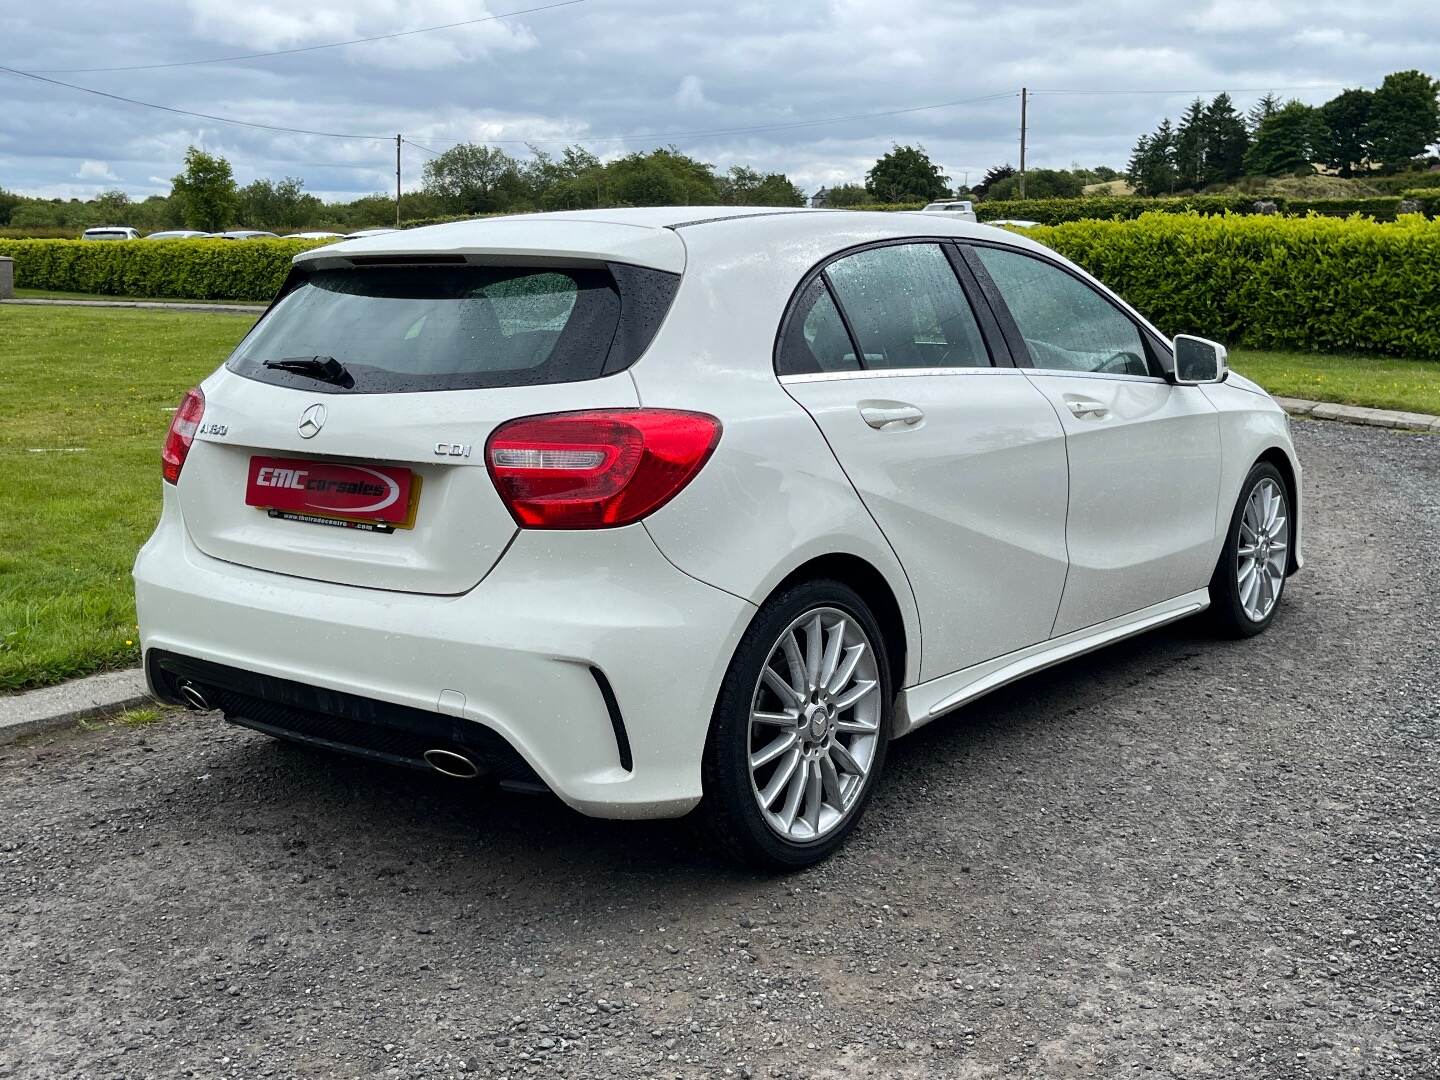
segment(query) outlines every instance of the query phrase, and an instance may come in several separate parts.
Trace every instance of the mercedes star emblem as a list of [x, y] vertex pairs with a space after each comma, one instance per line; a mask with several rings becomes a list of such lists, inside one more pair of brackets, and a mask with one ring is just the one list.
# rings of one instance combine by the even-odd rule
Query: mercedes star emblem
[[314, 437], [324, 426], [327, 416], [327, 410], [325, 404], [317, 403], [308, 407], [302, 414], [298, 427], [298, 431], [301, 437], [307, 439]]

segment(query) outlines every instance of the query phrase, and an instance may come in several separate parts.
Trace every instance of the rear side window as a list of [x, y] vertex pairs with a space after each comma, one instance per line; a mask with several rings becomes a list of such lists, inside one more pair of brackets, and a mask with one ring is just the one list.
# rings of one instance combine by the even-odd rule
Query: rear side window
[[866, 249], [835, 261], [825, 272], [861, 348], [863, 366], [868, 369], [987, 367], [992, 364], [976, 319], [948, 258], [937, 243], [915, 243]]
[[[610, 270], [594, 268], [557, 269], [460, 266], [401, 266], [314, 271], [302, 277], [280, 300], [242, 343], [227, 366], [244, 376], [320, 392], [374, 393], [534, 385], [594, 379], [633, 362], [637, 352], [617, 367], [610, 353], [618, 340], [635, 347], [635, 333], [622, 333], [622, 290]], [[323, 383], [298, 374], [265, 367], [265, 361], [331, 356], [344, 365], [354, 385]], [[667, 308], [678, 277], [629, 267], [623, 276], [631, 289], [657, 291]], [[642, 350], [658, 321], [638, 345]]]
[[807, 288], [788, 320], [778, 356], [777, 373], [783, 375], [859, 370], [860, 365], [846, 327], [823, 280], [817, 277]]

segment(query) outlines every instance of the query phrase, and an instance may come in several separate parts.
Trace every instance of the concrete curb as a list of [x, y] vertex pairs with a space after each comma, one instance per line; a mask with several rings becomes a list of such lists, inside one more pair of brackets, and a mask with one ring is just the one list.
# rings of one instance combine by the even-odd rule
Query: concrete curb
[[25, 736], [70, 726], [83, 719], [120, 712], [151, 702], [142, 672], [139, 667], [91, 676], [54, 686], [11, 696], [0, 696], [0, 746]]
[[24, 306], [52, 306], [110, 308], [122, 308], [234, 314], [259, 315], [266, 310], [264, 305], [239, 305], [146, 301], [114, 301], [26, 298], [0, 299], [0, 304]]
[[1440, 416], [1425, 414], [1340, 405], [1283, 397], [1275, 397], [1275, 401], [1291, 415], [1376, 427], [1413, 430], [1440, 434]]

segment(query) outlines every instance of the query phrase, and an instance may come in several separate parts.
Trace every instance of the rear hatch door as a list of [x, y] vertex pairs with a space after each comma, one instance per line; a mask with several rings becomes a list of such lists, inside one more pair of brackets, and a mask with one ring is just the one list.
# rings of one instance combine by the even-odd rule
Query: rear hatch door
[[[518, 529], [485, 468], [485, 440], [500, 423], [532, 414], [639, 405], [633, 382], [611, 346], [623, 340], [632, 353], [643, 334], [623, 333], [619, 282], [673, 297], [675, 275], [658, 271], [450, 266], [320, 270], [289, 289], [240, 346], [227, 365], [204, 384], [206, 411], [177, 485], [181, 512], [191, 539], [205, 554], [240, 565], [304, 578], [385, 590], [453, 595], [474, 588], [501, 556]], [[334, 358], [345, 374], [334, 378], [335, 365], [310, 364], [320, 375], [265, 365], [315, 357]]]

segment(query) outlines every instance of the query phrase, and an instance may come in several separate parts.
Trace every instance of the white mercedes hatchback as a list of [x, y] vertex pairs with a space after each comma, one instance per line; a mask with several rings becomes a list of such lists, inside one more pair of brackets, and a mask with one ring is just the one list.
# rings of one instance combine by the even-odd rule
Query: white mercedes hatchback
[[1193, 337], [1168, 341], [1121, 299], [1055, 253], [1020, 236], [942, 216], [739, 208], [664, 208], [525, 215], [387, 233], [302, 253], [277, 299], [224, 365], [182, 400], [163, 451], [164, 514], [134, 567], [146, 670], [154, 693], [278, 737], [442, 773], [552, 792], [581, 813], [622, 819], [696, 814], [722, 846], [757, 865], [790, 868], [822, 859], [853, 829], [883, 770], [888, 742], [1025, 674], [1205, 609], [1238, 636], [1264, 630], [1300, 557], [1300, 471], [1284, 413], [1259, 387], [1226, 369], [1223, 348]]

